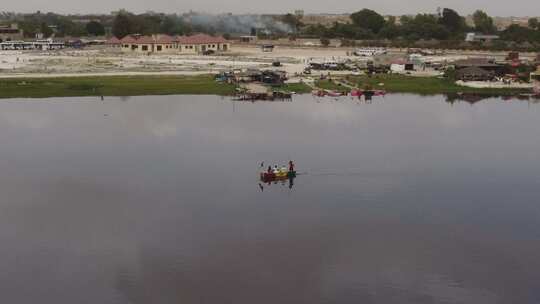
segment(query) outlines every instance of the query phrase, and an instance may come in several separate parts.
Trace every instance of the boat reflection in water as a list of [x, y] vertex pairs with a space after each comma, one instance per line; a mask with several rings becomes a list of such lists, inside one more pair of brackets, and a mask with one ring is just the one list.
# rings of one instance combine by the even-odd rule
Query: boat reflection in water
[[264, 183], [268, 186], [272, 185], [272, 184], [276, 185], [280, 185], [284, 186], [288, 184], [289, 189], [292, 189], [294, 185], [294, 180], [296, 177], [296, 171], [279, 171], [278, 173], [270, 172], [260, 172], [260, 179], [259, 186], [262, 192], [264, 189]]

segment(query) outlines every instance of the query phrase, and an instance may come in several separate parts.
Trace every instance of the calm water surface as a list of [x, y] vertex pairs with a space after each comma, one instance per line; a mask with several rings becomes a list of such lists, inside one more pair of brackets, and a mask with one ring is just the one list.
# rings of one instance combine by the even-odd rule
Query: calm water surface
[[[247, 303], [540, 303], [540, 105], [514, 100], [491, 99], [472, 105], [466, 102], [446, 103], [444, 97], [420, 97], [409, 95], [391, 95], [367, 105], [350, 99], [317, 101], [310, 96], [297, 96], [293, 102], [245, 103], [209, 96], [177, 96], [118, 98], [74, 98], [0, 101], [0, 302], [9, 304], [52, 303]], [[292, 184], [258, 185], [257, 176], [259, 163], [285, 162], [294, 158], [301, 173]]]

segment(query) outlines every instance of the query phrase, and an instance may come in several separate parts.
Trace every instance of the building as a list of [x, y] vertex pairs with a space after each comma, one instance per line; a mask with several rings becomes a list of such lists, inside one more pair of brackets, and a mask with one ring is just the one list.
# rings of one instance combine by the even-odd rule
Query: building
[[209, 35], [203, 34], [198, 34], [190, 36], [180, 36], [176, 37], [176, 43], [177, 43], [179, 52], [203, 53], [207, 51], [221, 52], [225, 52], [230, 50], [230, 42], [222, 37], [214, 37]]
[[112, 47], [117, 47], [119, 43], [121, 48], [125, 52], [152, 53], [181, 53], [194, 54], [212, 52], [221, 52], [230, 50], [230, 43], [222, 37], [215, 37], [204, 34], [197, 34], [190, 36], [183, 36], [155, 35], [150, 36], [132, 35], [128, 35], [120, 40], [112, 38], [108, 40], [107, 44]]
[[458, 60], [451, 63], [455, 68], [457, 70], [470, 67], [475, 67], [483, 69], [488, 71], [492, 71], [500, 75], [504, 70], [504, 66], [495, 62], [495, 60], [487, 58], [467, 58], [469, 59]]
[[499, 36], [497, 35], [487, 35], [475, 33], [467, 33], [466, 36], [465, 41], [470, 42], [487, 42], [499, 39]]
[[49, 39], [30, 41], [14, 41], [16, 40], [1, 42], [0, 45], [0, 50], [57, 50], [65, 48], [65, 43], [60, 41], [55, 41], [50, 38]]
[[244, 36], [240, 36], [240, 42], [245, 43], [253, 43], [257, 41], [257, 36], [250, 35], [246, 35]]
[[390, 66], [390, 71], [394, 73], [405, 73], [408, 71], [413, 71], [414, 69], [414, 65], [412, 62], [404, 60], [397, 60], [393, 62], [392, 62]]
[[121, 40], [116, 37], [113, 36], [112, 38], [108, 39], [105, 43], [107, 46], [115, 48], [122, 48], [122, 44]]
[[0, 25], [0, 42], [19, 40], [21, 40], [24, 38], [24, 34], [23, 30], [18, 28], [18, 24], [14, 23], [13, 24], [7, 25]]
[[495, 78], [495, 74], [493, 71], [489, 71], [481, 68], [472, 66], [473, 67], [468, 67], [460, 69], [456, 71], [456, 80], [469, 81], [490, 81], [494, 79]]

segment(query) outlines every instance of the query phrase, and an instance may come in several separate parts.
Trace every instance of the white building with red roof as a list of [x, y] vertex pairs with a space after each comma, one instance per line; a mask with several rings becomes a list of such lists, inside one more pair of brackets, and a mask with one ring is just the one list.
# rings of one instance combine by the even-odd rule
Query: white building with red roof
[[[216, 37], [204, 34], [197, 34], [190, 36], [178, 36], [174, 37], [167, 35], [160, 34], [158, 35], [147, 36], [135, 35], [129, 35], [118, 41], [122, 50], [126, 52], [151, 53], [181, 53], [192, 54], [205, 53], [209, 51], [217, 52], [230, 51], [230, 43], [222, 37]], [[110, 41], [109, 45], [114, 46], [116, 41], [114, 38], [109, 40]]]
[[107, 40], [105, 44], [110, 47], [118, 48], [122, 47], [122, 43], [121, 40], [116, 37], [113, 36], [113, 37]]

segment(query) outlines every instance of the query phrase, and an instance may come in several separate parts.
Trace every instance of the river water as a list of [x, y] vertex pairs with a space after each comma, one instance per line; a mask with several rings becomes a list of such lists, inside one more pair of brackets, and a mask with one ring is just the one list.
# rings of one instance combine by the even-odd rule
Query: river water
[[[153, 96], [122, 98], [55, 98], [39, 100], [15, 99], [0, 101], [0, 302], [14, 304], [37, 303], [189, 303], [535, 303], [540, 300], [540, 103], [492, 98], [472, 104], [464, 101], [447, 102], [444, 96], [389, 95], [367, 103], [349, 99], [319, 99], [297, 95], [292, 102], [240, 102], [213, 96]], [[296, 162], [299, 175], [294, 181], [267, 185], [258, 182], [259, 165], [285, 164], [290, 158]]]

